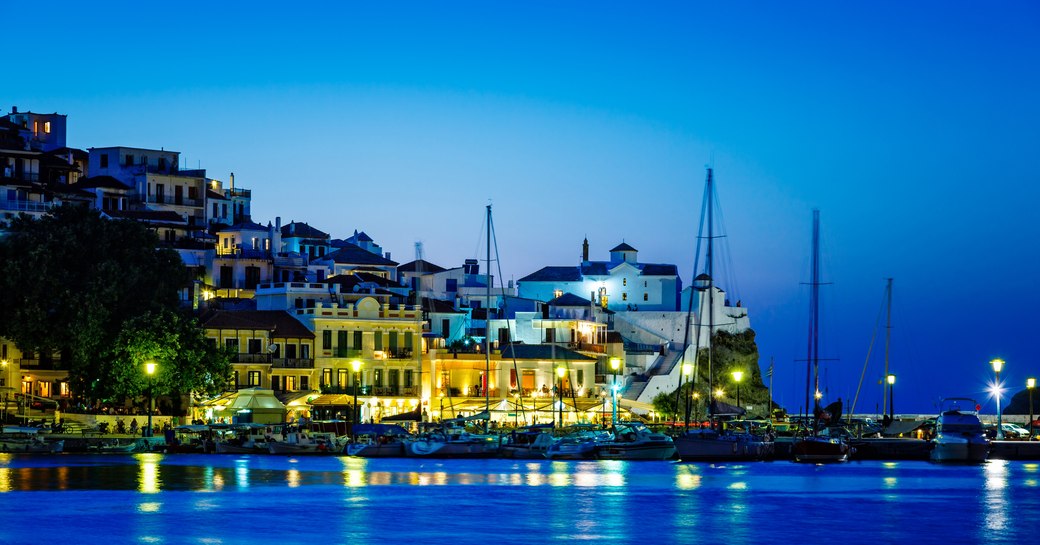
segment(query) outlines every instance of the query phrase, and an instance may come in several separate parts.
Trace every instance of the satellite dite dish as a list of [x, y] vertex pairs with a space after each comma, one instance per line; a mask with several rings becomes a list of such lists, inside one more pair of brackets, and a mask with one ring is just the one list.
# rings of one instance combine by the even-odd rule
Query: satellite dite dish
[[278, 351], [278, 344], [274, 343], [272, 343], [268, 345], [267, 349], [268, 353], [272, 354]]

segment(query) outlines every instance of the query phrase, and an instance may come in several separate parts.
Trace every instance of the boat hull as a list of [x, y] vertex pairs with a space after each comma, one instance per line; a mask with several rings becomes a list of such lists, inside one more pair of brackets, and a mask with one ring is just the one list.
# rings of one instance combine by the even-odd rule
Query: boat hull
[[945, 438], [939, 437], [933, 443], [933, 447], [930, 456], [930, 461], [944, 463], [981, 463], [987, 460], [990, 448], [989, 442], [984, 440], [973, 440], [961, 438]]
[[401, 442], [392, 442], [388, 443], [364, 443], [348, 444], [346, 448], [346, 455], [368, 458], [377, 458], [400, 457], [405, 456], [405, 445]]
[[459, 442], [429, 440], [418, 440], [407, 443], [406, 456], [413, 457], [448, 458], [490, 458], [498, 455], [498, 444], [487, 441]]
[[606, 443], [598, 445], [596, 449], [596, 457], [600, 459], [613, 460], [667, 460], [675, 456], [676, 448], [672, 441], [649, 441], [644, 443], [622, 444], [614, 444]]
[[849, 445], [843, 441], [835, 439], [815, 438], [810, 437], [795, 442], [792, 446], [791, 450], [794, 461], [806, 463], [838, 463], [847, 461], [852, 452]]
[[722, 436], [718, 437], [700, 437], [693, 435], [678, 436], [674, 441], [676, 451], [680, 461], [749, 461], [771, 459], [774, 452], [774, 445], [772, 441], [759, 440], [754, 438], [737, 436], [731, 437]]

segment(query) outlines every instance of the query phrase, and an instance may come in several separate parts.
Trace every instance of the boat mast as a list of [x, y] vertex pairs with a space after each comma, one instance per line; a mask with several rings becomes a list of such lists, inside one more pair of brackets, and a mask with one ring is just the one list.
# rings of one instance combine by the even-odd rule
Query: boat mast
[[[713, 260], [713, 216], [714, 202], [713, 169], [709, 167], [707, 171], [706, 189], [707, 193], [707, 224], [708, 229], [706, 253], [706, 273], [708, 277], [708, 306], [707, 310], [709, 319], [708, 340], [708, 379], [709, 401], [714, 394], [713, 377], [713, 351], [714, 345], [713, 341], [714, 325], [713, 300], [714, 283]], [[710, 422], [713, 415], [713, 404], [709, 402], [707, 410], [707, 415]]]
[[[893, 279], [888, 277], [886, 290], [887, 296], [887, 306], [886, 329], [885, 347], [884, 368], [883, 383], [886, 387], [891, 388], [887, 383], [887, 378], [889, 374], [889, 352], [890, 346], [891, 324], [892, 297]], [[883, 415], [889, 414], [888, 411], [887, 399], [883, 392], [882, 398], [883, 402]]]
[[[818, 327], [819, 311], [819, 227], [819, 210], [813, 210], [813, 221], [811, 267], [811, 280], [810, 319], [808, 344], [806, 401], [805, 406], [808, 414], [810, 395], [813, 399], [813, 411], [814, 419], [819, 413], [819, 403], [816, 393], [819, 389], [818, 351], [819, 337]], [[814, 422], [814, 435], [816, 426]]]
[[490, 346], [491, 306], [491, 269], [490, 265], [491, 261], [490, 257], [491, 253], [491, 206], [489, 203], [486, 208], [487, 237], [486, 252], [486, 262], [487, 266], [486, 277], [486, 293], [485, 348], [485, 372], [481, 386], [485, 394], [485, 411], [488, 412], [488, 418], [485, 422], [485, 433], [488, 432], [490, 421], [489, 375], [490, 369]]

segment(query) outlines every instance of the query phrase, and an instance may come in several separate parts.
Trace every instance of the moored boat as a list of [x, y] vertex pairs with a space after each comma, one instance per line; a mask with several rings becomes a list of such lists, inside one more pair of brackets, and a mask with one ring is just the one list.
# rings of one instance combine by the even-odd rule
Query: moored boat
[[672, 438], [664, 434], [651, 431], [644, 424], [637, 422], [619, 422], [615, 427], [613, 440], [596, 443], [595, 456], [600, 459], [631, 460], [665, 460], [670, 459], [675, 455], [676, 449]]
[[552, 434], [553, 424], [538, 424], [522, 427], [505, 436], [500, 451], [502, 458], [527, 459], [544, 459], [549, 449], [553, 444], [554, 440]]
[[947, 398], [940, 405], [940, 413], [936, 420], [936, 434], [933, 440], [930, 458], [932, 462], [948, 462], [979, 463], [987, 461], [991, 444], [985, 435], [982, 424], [978, 416], [978, 406], [975, 400], [967, 398]]
[[319, 432], [304, 430], [297, 430], [286, 433], [282, 441], [273, 440], [268, 442], [268, 450], [271, 454], [290, 455], [319, 455], [341, 453], [343, 449], [337, 443], [335, 434], [328, 432]]
[[393, 424], [356, 424], [353, 433], [357, 441], [347, 444], [344, 452], [349, 455], [368, 458], [383, 457], [400, 457], [405, 455], [406, 439], [412, 436], [403, 427]]
[[40, 435], [40, 429], [32, 427], [12, 426], [4, 426], [0, 435], [0, 452], [62, 453], [64, 446], [64, 440], [49, 440]]

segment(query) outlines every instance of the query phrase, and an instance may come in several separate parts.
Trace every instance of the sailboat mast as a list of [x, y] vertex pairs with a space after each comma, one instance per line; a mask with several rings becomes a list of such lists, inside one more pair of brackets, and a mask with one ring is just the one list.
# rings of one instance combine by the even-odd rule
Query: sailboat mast
[[815, 394], [819, 389], [818, 354], [819, 336], [818, 332], [819, 304], [819, 210], [813, 210], [813, 220], [811, 264], [811, 280], [810, 317], [807, 365], [806, 411], [808, 416], [810, 396], [814, 399], [813, 414], [819, 413]]
[[[713, 183], [713, 169], [708, 167], [706, 184], [708, 195], [707, 218], [708, 230], [706, 252], [706, 272], [708, 276], [708, 306], [707, 310], [709, 319], [708, 342], [708, 376], [709, 400], [713, 394], [714, 390], [713, 381], [713, 351], [714, 345], [713, 341], [714, 325], [713, 300], [714, 282], [713, 259], [713, 242], [714, 238], [713, 227], [714, 192]], [[712, 404], [709, 403], [707, 412], [709, 419], [713, 416]]]
[[[886, 291], [887, 295], [887, 306], [886, 329], [884, 368], [883, 383], [885, 387], [892, 388], [886, 381], [889, 374], [889, 356], [891, 328], [892, 294], [893, 282], [893, 278], [888, 278]], [[883, 392], [883, 414], [888, 415], [888, 410], [887, 399]]]
[[[489, 203], [486, 208], [486, 225], [487, 230], [486, 237], [487, 241], [486, 250], [486, 262], [487, 266], [486, 277], [486, 304], [485, 337], [485, 372], [481, 386], [485, 394], [485, 411], [488, 411], [488, 417], [490, 418], [489, 378], [490, 368], [490, 353], [491, 301], [491, 269], [490, 265], [491, 261], [491, 206]], [[485, 422], [485, 432], [487, 432], [490, 423], [488, 418]]]

